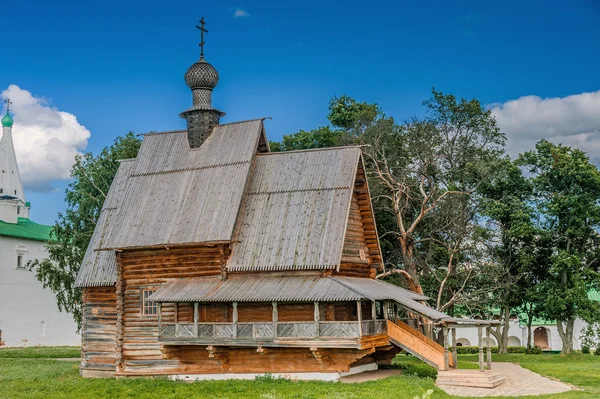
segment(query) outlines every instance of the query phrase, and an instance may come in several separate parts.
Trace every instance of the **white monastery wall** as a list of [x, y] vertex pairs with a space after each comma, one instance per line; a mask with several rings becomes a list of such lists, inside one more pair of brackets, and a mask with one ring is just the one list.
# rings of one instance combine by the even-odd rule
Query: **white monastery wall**
[[9, 346], [60, 345], [80, 345], [81, 341], [80, 337], [76, 332], [76, 325], [69, 313], [59, 312], [54, 294], [48, 289], [44, 289], [35, 276], [35, 272], [27, 269], [17, 267], [17, 253], [24, 253], [23, 266], [30, 260], [46, 258], [45, 242], [0, 236], [0, 329], [2, 333], [1, 339]]

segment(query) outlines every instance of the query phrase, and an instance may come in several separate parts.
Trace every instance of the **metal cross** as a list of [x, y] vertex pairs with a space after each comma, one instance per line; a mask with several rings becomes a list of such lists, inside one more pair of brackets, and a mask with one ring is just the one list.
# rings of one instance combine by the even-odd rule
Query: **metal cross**
[[7, 98], [5, 101], [5, 102], [7, 105], [7, 114], [10, 110], [10, 106], [12, 103], [12, 101], [11, 100]]
[[196, 28], [200, 30], [201, 38], [199, 46], [201, 47], [200, 58], [203, 59], [204, 57], [204, 47], [205, 41], [204, 43], [204, 32], [209, 33], [207, 32], [209, 31], [204, 28], [205, 23], [204, 18], [203, 16], [202, 19], [198, 21], [200, 22], [200, 26], [196, 26]]

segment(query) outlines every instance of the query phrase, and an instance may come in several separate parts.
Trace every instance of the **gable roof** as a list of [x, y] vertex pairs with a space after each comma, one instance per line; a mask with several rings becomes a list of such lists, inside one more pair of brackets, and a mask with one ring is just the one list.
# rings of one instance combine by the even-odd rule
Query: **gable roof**
[[116, 262], [114, 250], [198, 244], [232, 243], [232, 253], [227, 266], [230, 271], [334, 269], [340, 265], [349, 211], [358, 168], [361, 163], [360, 147], [344, 147], [277, 153], [259, 153], [268, 150], [262, 119], [219, 126], [199, 149], [189, 149], [186, 131], [147, 134], [137, 158], [122, 163], [113, 183], [79, 272], [76, 283], [78, 287], [113, 285], [116, 281]]
[[106, 238], [99, 249], [117, 249], [219, 242], [227, 242], [231, 240], [239, 207], [249, 173], [252, 159], [256, 151], [263, 128], [262, 119], [218, 126], [199, 149], [189, 149], [186, 131], [146, 135], [137, 158], [134, 170], [130, 174], [123, 197], [123, 202], [106, 233]]
[[5, 236], [40, 241], [50, 241], [52, 226], [49, 226], [36, 223], [27, 218], [23, 218], [19, 217], [16, 224], [0, 221], [0, 236]]
[[83, 259], [75, 284], [76, 287], [104, 286], [113, 285], [116, 281], [116, 259], [115, 252], [111, 250], [97, 251], [96, 249], [102, 247], [108, 230], [112, 221], [114, 220], [123, 201], [123, 196], [126, 189], [129, 177], [136, 165], [136, 159], [122, 161], [112, 183], [106, 198], [99, 218], [97, 224]]
[[361, 152], [359, 147], [339, 147], [334, 148], [293, 152], [272, 153], [256, 156], [253, 164], [252, 175], [240, 209], [231, 258], [228, 263], [228, 270], [233, 271], [332, 269], [340, 264], [345, 231], [356, 173]]

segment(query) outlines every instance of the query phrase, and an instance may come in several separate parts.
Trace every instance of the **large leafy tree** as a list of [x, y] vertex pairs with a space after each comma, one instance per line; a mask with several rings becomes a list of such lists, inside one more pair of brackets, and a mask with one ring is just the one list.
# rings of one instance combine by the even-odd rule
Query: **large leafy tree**
[[[443, 276], [438, 281], [438, 307], [445, 308], [451, 305], [448, 301], [441, 303], [440, 293], [460, 274], [458, 263], [467, 249], [474, 249], [473, 233], [482, 233], [477, 224], [478, 188], [481, 183], [489, 180], [497, 171], [504, 149], [505, 137], [498, 127], [489, 110], [485, 110], [477, 100], [459, 99], [433, 90], [431, 99], [425, 102], [428, 113], [424, 119], [415, 119], [399, 125], [383, 118], [367, 128], [359, 138], [366, 146], [365, 153], [369, 161], [370, 175], [372, 179], [376, 206], [379, 210], [378, 223], [385, 228], [384, 234], [395, 239], [401, 256], [395, 270], [387, 272], [401, 272], [409, 281], [409, 286], [417, 291], [422, 291], [420, 280], [422, 276], [435, 270]], [[437, 243], [436, 251], [441, 247], [448, 258], [446, 262], [432, 264], [429, 256], [432, 242]], [[456, 302], [464, 286], [464, 280], [449, 302]]]
[[588, 298], [587, 292], [600, 284], [600, 236], [597, 232], [600, 228], [600, 171], [591, 163], [583, 151], [542, 140], [536, 144], [535, 150], [526, 152], [519, 157], [518, 162], [530, 172], [534, 191], [534, 204], [539, 215], [540, 238], [538, 245], [542, 247], [540, 251], [548, 254], [545, 269], [538, 268], [536, 275], [539, 307], [545, 317], [557, 321], [557, 328], [563, 344], [563, 353], [570, 353], [573, 349], [573, 328], [576, 319], [580, 317], [587, 320], [597, 318], [600, 311], [598, 304]]
[[30, 267], [35, 270], [36, 276], [45, 288], [49, 288], [56, 296], [59, 309], [71, 313], [79, 327], [81, 322], [81, 291], [74, 286], [76, 277], [109, 189], [119, 166], [119, 160], [136, 157], [141, 141], [132, 132], [116, 139], [113, 144], [105, 148], [98, 154], [87, 153], [77, 157], [71, 171], [72, 182], [67, 186], [65, 199], [67, 208], [64, 214], [60, 213], [52, 231], [52, 240], [47, 244], [48, 258], [31, 262]]

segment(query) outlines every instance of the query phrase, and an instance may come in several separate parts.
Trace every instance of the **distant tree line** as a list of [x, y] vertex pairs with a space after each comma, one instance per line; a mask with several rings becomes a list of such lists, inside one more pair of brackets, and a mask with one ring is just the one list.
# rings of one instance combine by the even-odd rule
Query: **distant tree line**
[[[460, 99], [433, 90], [431, 98], [424, 102], [425, 116], [398, 122], [385, 114], [378, 105], [359, 102], [348, 96], [334, 97], [329, 104], [329, 125], [285, 135], [281, 142], [270, 142], [272, 152], [350, 145], [362, 146], [385, 263], [385, 270], [378, 276], [433, 298], [432, 306], [451, 315], [499, 319], [503, 323], [492, 331], [501, 353], [508, 350], [508, 319], [521, 314], [529, 329], [528, 347], [532, 347], [531, 326], [535, 317], [556, 320], [565, 353], [573, 351], [574, 321], [579, 317], [591, 322], [600, 319], [600, 305], [588, 298], [588, 290], [600, 287], [600, 173], [582, 151], [543, 140], [512, 161], [505, 152], [506, 138], [493, 117], [477, 100]], [[120, 159], [136, 157], [141, 141], [130, 132], [96, 155], [88, 154], [78, 157], [71, 173], [73, 180], [66, 190], [67, 211], [59, 216], [53, 230], [54, 240], [48, 244], [49, 258], [32, 264], [40, 281], [57, 295], [59, 307], [71, 313], [80, 322], [80, 290], [74, 289], [74, 281]]]

